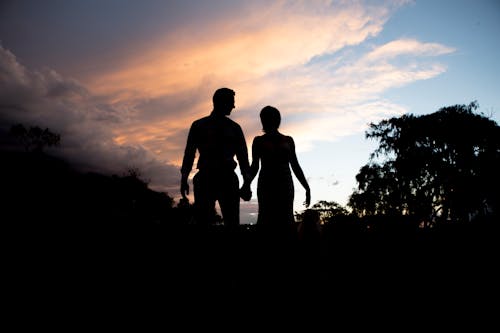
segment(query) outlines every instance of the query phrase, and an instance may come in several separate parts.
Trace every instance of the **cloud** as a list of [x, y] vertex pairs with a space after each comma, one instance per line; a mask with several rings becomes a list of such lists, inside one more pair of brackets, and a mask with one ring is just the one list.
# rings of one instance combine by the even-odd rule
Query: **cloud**
[[342, 54], [335, 54], [324, 60], [288, 70], [286, 73], [272, 74], [266, 79], [267, 89], [265, 96], [275, 100], [284, 117], [282, 127], [286, 129], [303, 144], [297, 147], [306, 150], [311, 147], [318, 141], [333, 141], [345, 136], [363, 132], [370, 122], [376, 122], [388, 117], [397, 116], [407, 112], [406, 108], [384, 98], [383, 94], [388, 91], [417, 81], [433, 78], [445, 72], [447, 67], [433, 59], [438, 56], [454, 52], [453, 48], [438, 44], [403, 39], [372, 47], [367, 51], [363, 50], [357, 54], [350, 54], [347, 61]]
[[62, 156], [84, 171], [96, 171], [111, 174], [123, 174], [130, 168], [139, 168], [145, 178], [149, 179], [156, 189], [164, 191], [174, 190], [173, 184], [178, 182], [178, 168], [159, 159], [147, 149], [139, 144], [120, 145], [115, 142], [114, 131], [128, 121], [122, 109], [118, 110], [115, 106], [93, 95], [83, 86], [75, 80], [65, 78], [49, 68], [38, 71], [31, 70], [23, 66], [10, 51], [0, 46], [0, 127], [4, 133], [13, 125], [19, 123], [29, 126], [47, 127], [56, 133], [61, 134], [61, 146], [53, 150], [54, 154]]
[[[301, 69], [318, 56], [334, 54], [346, 47], [358, 44], [380, 32], [392, 9], [388, 6], [362, 6], [356, 3], [347, 5], [334, 1], [279, 1], [270, 5], [266, 2], [258, 2], [241, 6], [239, 15], [225, 15], [223, 20], [216, 20], [210, 23], [187, 24], [167, 33], [148, 48], [120, 61], [125, 65], [111, 67], [110, 71], [101, 71], [85, 81], [87, 86], [96, 94], [112, 99], [118, 106], [127, 102], [130, 120], [126, 127], [119, 128], [116, 139], [122, 143], [139, 143], [161, 154], [163, 158], [178, 163], [189, 125], [196, 118], [209, 113], [211, 108], [211, 96], [214, 90], [222, 86], [229, 86], [237, 91], [235, 119], [244, 121], [245, 131], [250, 137], [259, 133], [258, 112], [265, 104], [278, 104], [291, 107], [284, 112], [301, 112], [321, 102], [316, 90], [305, 95], [299, 91], [304, 88], [313, 89], [318, 80], [314, 72], [304, 73]], [[165, 141], [172, 143], [167, 148]]]
[[381, 46], [376, 48], [364, 57], [363, 61], [368, 62], [384, 61], [390, 59], [403, 55], [420, 56], [436, 56], [450, 53], [455, 51], [456, 49], [435, 43], [422, 43], [413, 39], [400, 39], [389, 42]]
[[222, 86], [228, 86], [236, 90], [236, 109], [232, 117], [241, 123], [248, 138], [261, 134], [258, 113], [264, 105], [274, 105], [283, 112], [282, 129], [295, 137], [298, 149], [307, 150], [317, 141], [332, 140], [363, 131], [368, 123], [407, 112], [405, 108], [381, 97], [384, 92], [420, 80], [432, 78], [444, 72], [446, 67], [436, 62], [423, 60], [454, 52], [452, 48], [436, 43], [427, 43], [409, 39], [394, 40], [382, 45], [366, 45], [369, 40], [380, 33], [389, 17], [407, 1], [383, 2], [371, 6], [360, 2], [326, 1], [279, 1], [271, 5], [258, 2], [241, 7], [238, 15], [225, 15], [225, 19], [198, 25], [191, 22], [165, 34], [140, 53], [122, 60], [125, 65], [106, 72], [100, 72], [85, 82], [94, 93], [113, 98], [117, 105], [128, 103], [131, 111], [128, 124], [117, 129], [117, 142], [130, 144], [139, 143], [164, 159], [176, 164], [180, 163], [188, 127], [193, 120], [209, 113], [211, 109], [211, 96], [214, 90]]
[[113, 68], [112, 72], [103, 72], [87, 81], [94, 91], [109, 93], [118, 90], [136, 92], [152, 97], [174, 91], [178, 92], [191, 89], [204, 80], [211, 81], [246, 81], [262, 77], [271, 72], [287, 69], [291, 66], [303, 65], [316, 56], [337, 51], [348, 45], [355, 45], [379, 33], [388, 17], [389, 11], [385, 6], [367, 7], [356, 5], [342, 6], [326, 1], [303, 2], [299, 1], [279, 1], [273, 4], [263, 3], [241, 8], [242, 12], [207, 25], [190, 24], [179, 28], [158, 39], [152, 49], [144, 49], [141, 54], [134, 53], [128, 60], [122, 60], [125, 64], [120, 68]]

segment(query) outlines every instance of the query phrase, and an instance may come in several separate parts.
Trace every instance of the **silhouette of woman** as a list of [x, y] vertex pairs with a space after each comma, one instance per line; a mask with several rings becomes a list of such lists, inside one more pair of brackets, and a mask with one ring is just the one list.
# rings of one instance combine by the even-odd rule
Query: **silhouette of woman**
[[254, 138], [252, 145], [252, 161], [249, 178], [242, 188], [242, 193], [250, 193], [250, 184], [257, 174], [261, 165], [258, 181], [257, 194], [259, 204], [257, 226], [265, 234], [272, 237], [274, 241], [281, 240], [286, 240], [296, 236], [296, 229], [293, 211], [294, 188], [291, 169], [306, 191], [306, 199], [304, 204], [307, 208], [310, 203], [310, 189], [306, 179], [297, 159], [294, 141], [292, 137], [281, 134], [278, 130], [281, 120], [280, 111], [271, 106], [266, 106], [260, 111], [260, 116], [264, 134]]

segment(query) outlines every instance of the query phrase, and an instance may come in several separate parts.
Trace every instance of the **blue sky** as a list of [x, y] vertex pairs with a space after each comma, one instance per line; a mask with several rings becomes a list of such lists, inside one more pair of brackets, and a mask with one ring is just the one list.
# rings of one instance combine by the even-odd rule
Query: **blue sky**
[[[122, 173], [129, 167], [139, 167], [155, 189], [165, 191], [175, 198], [179, 196], [179, 166], [189, 126], [192, 121], [210, 112], [212, 91], [224, 85], [236, 91], [236, 108], [231, 117], [242, 125], [249, 145], [260, 132], [258, 113], [264, 105], [275, 105], [282, 113], [282, 132], [294, 137], [300, 162], [311, 186], [313, 203], [323, 199], [345, 204], [356, 183], [354, 178], [377, 144], [363, 139], [368, 123], [407, 113], [427, 114], [449, 105], [479, 102], [480, 110], [498, 122], [500, 118], [500, 67], [497, 62], [500, 57], [500, 1], [284, 1], [73, 1], [3, 1], [0, 5], [0, 126], [4, 129], [17, 121], [46, 126], [62, 134], [62, 146], [53, 152], [67, 157], [83, 168], [110, 173]], [[256, 203], [242, 203], [242, 222], [255, 222]], [[301, 210], [305, 192], [296, 183], [296, 210]]]

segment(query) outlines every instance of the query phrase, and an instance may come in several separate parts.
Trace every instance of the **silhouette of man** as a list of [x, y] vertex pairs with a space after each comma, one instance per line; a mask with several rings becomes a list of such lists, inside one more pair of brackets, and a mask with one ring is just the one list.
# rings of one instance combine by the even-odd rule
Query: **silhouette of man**
[[244, 135], [240, 125], [228, 118], [235, 106], [235, 92], [228, 88], [220, 88], [213, 94], [213, 110], [210, 115], [194, 121], [190, 127], [181, 170], [181, 194], [184, 199], [189, 192], [188, 176], [192, 169], [197, 149], [199, 153], [197, 165], [198, 171], [193, 179], [195, 217], [199, 226], [208, 227], [214, 222], [215, 214], [215, 202], [218, 200], [225, 228], [233, 230], [239, 226], [240, 220], [239, 216], [240, 200], [239, 180], [235, 172], [237, 164], [234, 157], [238, 160], [241, 174], [245, 180], [248, 178], [249, 170], [248, 152]]

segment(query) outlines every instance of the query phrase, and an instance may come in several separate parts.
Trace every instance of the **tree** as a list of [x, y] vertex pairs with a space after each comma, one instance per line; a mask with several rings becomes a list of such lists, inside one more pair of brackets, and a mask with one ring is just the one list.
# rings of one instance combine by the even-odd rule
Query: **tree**
[[37, 126], [31, 126], [28, 131], [22, 124], [18, 124], [12, 126], [10, 130], [10, 134], [14, 137], [18, 139], [19, 141], [24, 147], [26, 151], [38, 152], [42, 152], [45, 147], [57, 146], [60, 142], [60, 135], [52, 132], [47, 128], [43, 130]]
[[[474, 216], [498, 212], [498, 193], [500, 162], [500, 127], [492, 120], [475, 112], [478, 107], [477, 101], [467, 105], [456, 105], [442, 108], [434, 113], [420, 116], [408, 115], [381, 121], [377, 124], [371, 124], [366, 134], [367, 138], [380, 140], [379, 146], [371, 156], [370, 163], [362, 167], [356, 178], [359, 187], [351, 196], [348, 204], [358, 216], [387, 214], [392, 215], [412, 215], [426, 222], [450, 220], [467, 221]], [[384, 157], [385, 161], [378, 163], [374, 159]]]
[[[310, 207], [310, 210], [313, 210], [319, 213], [319, 219], [322, 224], [330, 222], [334, 218], [340, 216], [344, 216], [348, 215], [348, 211], [338, 203], [333, 201], [327, 201], [321, 200], [316, 203]], [[305, 212], [298, 214], [296, 212], [296, 217], [298, 222], [303, 222]]]

